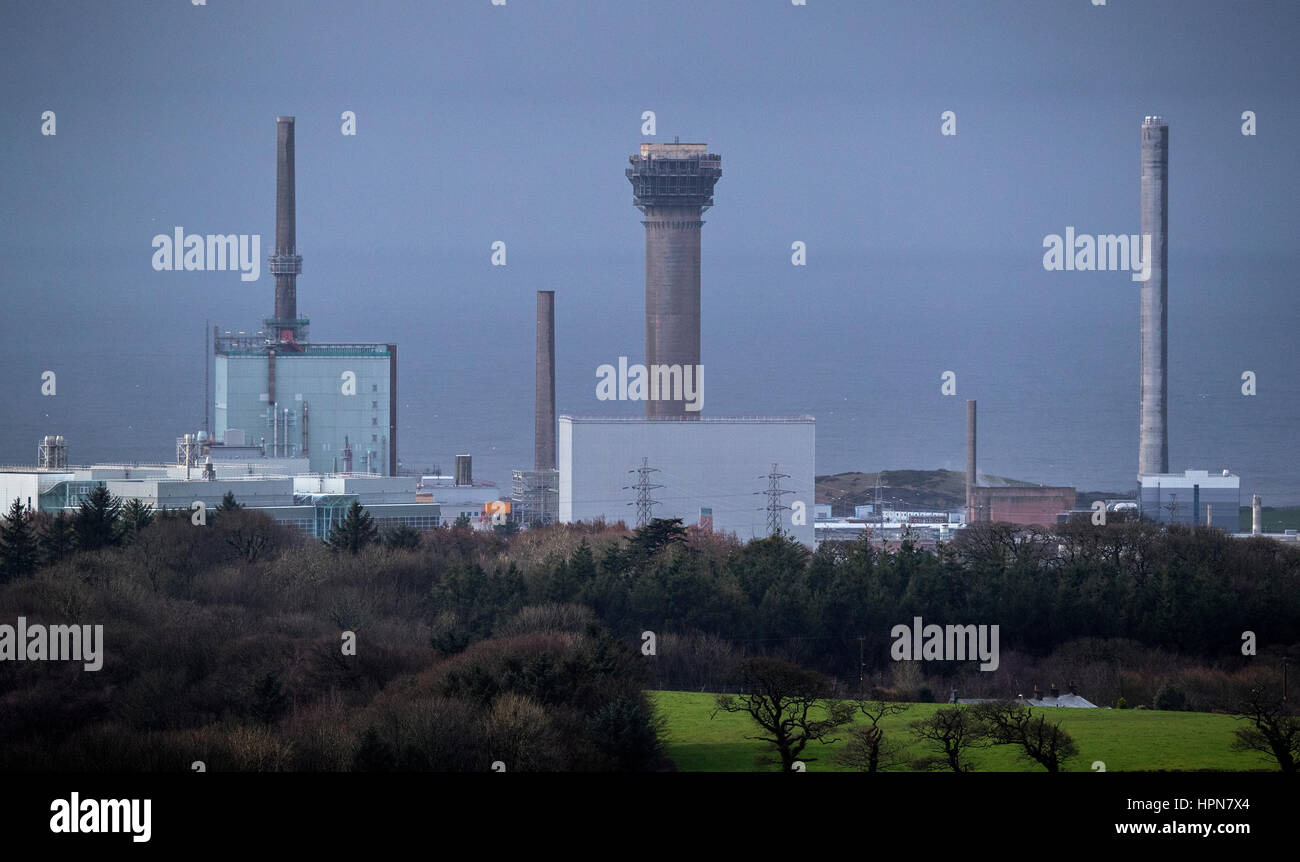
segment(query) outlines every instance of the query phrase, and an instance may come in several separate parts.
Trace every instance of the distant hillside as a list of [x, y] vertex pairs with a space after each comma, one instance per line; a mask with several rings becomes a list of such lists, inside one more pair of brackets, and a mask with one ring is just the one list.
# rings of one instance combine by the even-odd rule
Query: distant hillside
[[[880, 498], [887, 504], [901, 508], [946, 511], [954, 510], [965, 505], [965, 473], [949, 470], [896, 470], [877, 473], [850, 472], [816, 477], [816, 503], [831, 503], [833, 515], [851, 516], [856, 505], [875, 503], [875, 486], [878, 475], [883, 485]], [[1036, 483], [979, 474], [979, 483], [984, 486], [1032, 486]]]

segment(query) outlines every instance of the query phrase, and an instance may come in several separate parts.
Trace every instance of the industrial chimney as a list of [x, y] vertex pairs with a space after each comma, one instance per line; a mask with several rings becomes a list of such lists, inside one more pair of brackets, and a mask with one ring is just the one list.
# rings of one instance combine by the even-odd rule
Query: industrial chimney
[[967, 523], [972, 523], [975, 519], [976, 502], [975, 497], [975, 489], [977, 485], [976, 461], [977, 453], [977, 402], [973, 400], [966, 400], [966, 475], [965, 479], [966, 517]]
[[535, 408], [535, 452], [534, 471], [555, 470], [557, 461], [556, 442], [556, 418], [554, 320], [554, 291], [541, 290], [537, 292], [536, 379]]
[[296, 248], [295, 145], [295, 117], [280, 116], [276, 118], [277, 128], [276, 233], [274, 253], [269, 257], [269, 269], [275, 283], [274, 319], [271, 324], [275, 339], [282, 343], [292, 344], [299, 340], [296, 299], [296, 278], [302, 271], [302, 259]]
[[1258, 536], [1262, 534], [1262, 501], [1260, 495], [1252, 495], [1252, 526], [1251, 535]]
[[1151, 236], [1149, 267], [1150, 277], [1140, 287], [1140, 331], [1141, 335], [1139, 475], [1169, 473], [1167, 426], [1167, 291], [1168, 165], [1169, 131], [1167, 123], [1158, 116], [1147, 116], [1142, 126], [1140, 219], [1142, 236], [1141, 247], [1145, 249], [1145, 235]]
[[[709, 153], [706, 143], [647, 143], [628, 158], [631, 166], [624, 171], [634, 190], [633, 204], [644, 214], [645, 240], [646, 366], [678, 367], [683, 385], [689, 373], [694, 388], [700, 388], [701, 334], [700, 278], [702, 213], [713, 205], [713, 187], [721, 175], [720, 155]], [[647, 418], [699, 419], [699, 412], [690, 410], [682, 392], [660, 392], [657, 399], [646, 398]]]

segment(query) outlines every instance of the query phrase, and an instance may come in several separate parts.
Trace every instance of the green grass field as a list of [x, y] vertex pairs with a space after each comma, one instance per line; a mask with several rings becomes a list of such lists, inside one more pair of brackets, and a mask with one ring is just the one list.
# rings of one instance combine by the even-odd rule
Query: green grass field
[[[1241, 726], [1232, 716], [1202, 713], [1131, 710], [1049, 708], [1042, 710], [1072, 734], [1080, 755], [1066, 764], [1066, 771], [1090, 771], [1094, 761], [1103, 761], [1107, 771], [1227, 771], [1276, 770], [1276, 764], [1260, 755], [1230, 750], [1234, 727]], [[722, 713], [711, 719], [715, 696], [702, 692], [651, 692], [652, 697], [667, 721], [667, 753], [681, 771], [776, 771], [776, 765], [758, 765], [755, 760], [771, 749], [763, 743], [744, 739], [759, 732], [747, 715]], [[971, 759], [977, 771], [1044, 771], [1040, 765], [1022, 760], [1010, 745], [976, 750]], [[938, 704], [915, 704], [905, 713], [882, 721], [887, 737], [909, 739], [907, 724], [942, 707]], [[832, 761], [843, 742], [827, 745], [812, 742], [804, 753], [807, 771], [845, 771]], [[911, 745], [908, 757], [922, 756], [923, 748]]]
[[[1281, 533], [1288, 529], [1300, 529], [1300, 507], [1286, 507], [1282, 508], [1262, 507], [1262, 531], [1266, 533]], [[1250, 506], [1242, 506], [1239, 513], [1239, 528], [1241, 532], [1250, 532], [1252, 525], [1252, 511]]]

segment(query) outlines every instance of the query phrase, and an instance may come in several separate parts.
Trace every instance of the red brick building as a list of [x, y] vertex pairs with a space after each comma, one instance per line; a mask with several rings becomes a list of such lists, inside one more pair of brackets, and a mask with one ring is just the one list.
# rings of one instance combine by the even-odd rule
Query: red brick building
[[1006, 522], [1024, 526], [1036, 525], [1051, 526], [1057, 524], [1057, 515], [1072, 510], [1075, 506], [1076, 492], [1073, 487], [1038, 486], [978, 487], [973, 489], [975, 510], [968, 520], [975, 522]]

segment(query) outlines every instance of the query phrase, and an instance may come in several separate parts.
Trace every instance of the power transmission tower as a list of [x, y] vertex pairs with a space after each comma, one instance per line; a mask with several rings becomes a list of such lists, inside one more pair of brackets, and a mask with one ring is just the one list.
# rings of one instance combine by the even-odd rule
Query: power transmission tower
[[778, 463], [773, 463], [771, 472], [765, 476], [758, 477], [769, 479], [769, 486], [765, 491], [756, 493], [766, 494], [768, 501], [766, 506], [768, 535], [774, 535], [781, 530], [781, 511], [791, 509], [782, 503], [782, 495], [794, 492], [779, 487], [779, 479], [790, 478], [788, 474], [779, 473], [779, 467]]
[[660, 502], [650, 498], [650, 491], [664, 487], [662, 484], [654, 484], [649, 481], [651, 473], [660, 471], [656, 468], [649, 468], [648, 463], [648, 458], [643, 457], [639, 468], [627, 472], [638, 474], [638, 481], [632, 486], [624, 486], [624, 489], [632, 489], [637, 491], [636, 501], [627, 505], [635, 505], [637, 512], [637, 527], [643, 527], [648, 525], [652, 516], [652, 507]]

